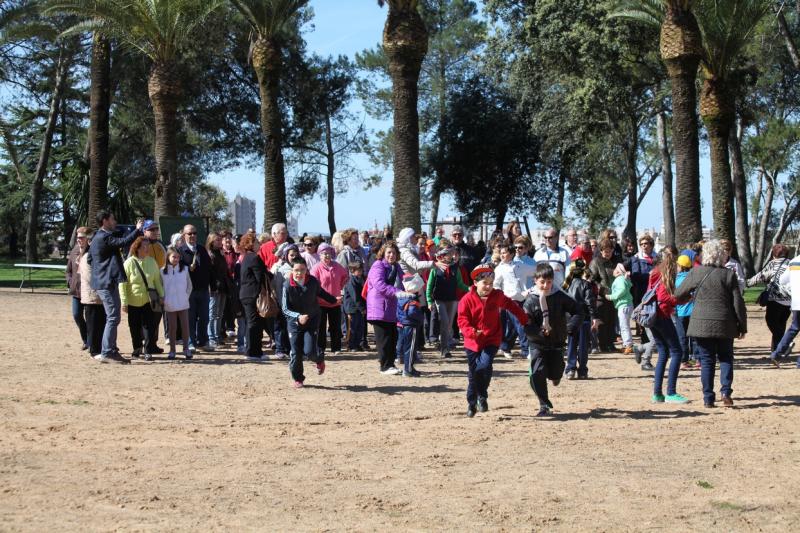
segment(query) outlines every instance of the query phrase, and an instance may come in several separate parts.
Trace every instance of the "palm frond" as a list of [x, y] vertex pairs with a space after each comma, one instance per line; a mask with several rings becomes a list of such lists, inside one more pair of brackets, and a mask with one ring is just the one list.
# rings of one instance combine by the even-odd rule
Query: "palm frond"
[[231, 0], [235, 8], [243, 15], [245, 19], [259, 37], [267, 39], [284, 36], [292, 27], [298, 13], [308, 4], [309, 0]]
[[771, 10], [771, 0], [702, 0], [693, 8], [702, 34], [705, 53], [702, 66], [709, 76], [718, 77], [725, 77], [737, 56], [741, 53], [752, 37], [760, 21]]
[[612, 0], [609, 4], [609, 18], [623, 18], [646, 25], [654, 27], [660, 27], [666, 14], [666, 6], [664, 0]]

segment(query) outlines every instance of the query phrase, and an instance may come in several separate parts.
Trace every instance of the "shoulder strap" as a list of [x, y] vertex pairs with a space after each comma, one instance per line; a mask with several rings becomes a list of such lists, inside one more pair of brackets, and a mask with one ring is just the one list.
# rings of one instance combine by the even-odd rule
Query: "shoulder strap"
[[135, 257], [131, 259], [133, 260], [133, 262], [143, 279], [145, 284], [146, 289], [149, 291], [149, 285], [147, 281], [146, 275], [144, 274], [143, 270], [140, 266], [138, 261]]
[[705, 275], [695, 289], [694, 292], [695, 298], [699, 293], [699, 291], [701, 287], [704, 282], [712, 272], [714, 272], [713, 268], [712, 268]]

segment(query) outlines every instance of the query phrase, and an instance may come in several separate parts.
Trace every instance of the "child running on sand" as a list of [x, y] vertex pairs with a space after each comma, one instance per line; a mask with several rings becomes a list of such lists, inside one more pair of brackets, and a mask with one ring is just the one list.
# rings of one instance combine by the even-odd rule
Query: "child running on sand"
[[553, 286], [554, 272], [549, 263], [541, 263], [537, 265], [534, 277], [534, 285], [523, 306], [528, 320], [525, 330], [528, 338], [531, 357], [529, 375], [531, 388], [539, 399], [540, 409], [536, 416], [546, 416], [551, 414], [553, 406], [548, 395], [547, 379], [551, 380], [554, 386], [558, 386], [565, 368], [563, 353], [567, 337], [579, 328], [584, 319], [582, 306], [558, 287]]
[[503, 290], [493, 289], [494, 277], [493, 269], [487, 265], [481, 265], [472, 270], [471, 277], [474, 283], [469, 291], [460, 301], [458, 307], [458, 323], [464, 338], [464, 346], [468, 361], [467, 416], [472, 418], [477, 411], [484, 412], [488, 410], [488, 387], [491, 381], [493, 360], [499, 348], [503, 333], [500, 318], [500, 311], [504, 309], [511, 313], [524, 325], [527, 321], [527, 317], [517, 303], [503, 294]]

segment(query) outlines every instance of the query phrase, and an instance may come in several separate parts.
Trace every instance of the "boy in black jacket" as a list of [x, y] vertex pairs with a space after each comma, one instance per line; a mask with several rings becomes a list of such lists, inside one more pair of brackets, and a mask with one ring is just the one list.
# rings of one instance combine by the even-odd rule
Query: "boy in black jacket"
[[363, 298], [362, 293], [365, 280], [363, 276], [363, 264], [360, 262], [350, 262], [348, 266], [350, 277], [344, 288], [343, 301], [342, 308], [347, 317], [347, 342], [348, 350], [353, 351], [366, 351], [366, 300]]
[[553, 406], [549, 399], [546, 379], [551, 379], [555, 387], [559, 384], [564, 368], [563, 350], [566, 339], [583, 321], [583, 307], [558, 287], [553, 286], [554, 271], [548, 263], [541, 263], [537, 265], [534, 277], [534, 286], [524, 302], [523, 308], [529, 319], [525, 329], [529, 344], [531, 361], [529, 370], [530, 384], [540, 403], [540, 409], [537, 416], [545, 416], [550, 414]]
[[317, 349], [317, 336], [321, 312], [318, 297], [332, 304], [336, 303], [341, 304], [341, 297], [336, 298], [323, 289], [317, 279], [309, 274], [305, 260], [298, 257], [292, 263], [292, 269], [288, 282], [284, 283], [281, 298], [281, 309], [286, 318], [291, 347], [290, 358], [290, 370], [294, 383], [294, 388], [302, 388], [305, 380], [303, 372], [303, 359], [304, 355], [316, 363], [317, 371], [320, 376], [325, 370], [324, 355], [319, 353]]

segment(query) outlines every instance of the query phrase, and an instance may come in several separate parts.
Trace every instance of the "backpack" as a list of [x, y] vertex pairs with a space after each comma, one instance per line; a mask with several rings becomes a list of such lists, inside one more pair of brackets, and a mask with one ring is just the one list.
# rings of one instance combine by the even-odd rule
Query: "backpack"
[[634, 308], [632, 315], [633, 320], [642, 327], [649, 328], [656, 323], [658, 304], [656, 291], [661, 282], [659, 281], [643, 295], [641, 303]]
[[273, 318], [278, 315], [279, 311], [277, 300], [275, 296], [275, 292], [272, 287], [269, 274], [265, 274], [263, 282], [261, 286], [261, 290], [256, 300], [256, 307], [259, 315], [264, 318]]

